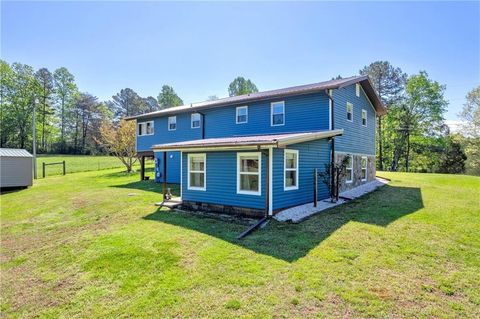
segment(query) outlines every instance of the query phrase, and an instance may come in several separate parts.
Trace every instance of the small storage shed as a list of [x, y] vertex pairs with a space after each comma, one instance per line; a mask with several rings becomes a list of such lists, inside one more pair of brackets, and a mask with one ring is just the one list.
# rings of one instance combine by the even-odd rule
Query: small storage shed
[[33, 157], [27, 150], [23, 149], [0, 148], [0, 188], [15, 187], [25, 187], [32, 186], [33, 178]]

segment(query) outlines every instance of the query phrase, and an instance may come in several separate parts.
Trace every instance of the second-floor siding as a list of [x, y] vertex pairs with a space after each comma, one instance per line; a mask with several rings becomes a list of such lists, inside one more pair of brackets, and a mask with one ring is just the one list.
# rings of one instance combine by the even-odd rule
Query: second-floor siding
[[[203, 131], [200, 122], [200, 127], [192, 128], [191, 115], [196, 112], [179, 113], [175, 115], [176, 126], [174, 130], [168, 124], [168, 116], [151, 119], [137, 122], [153, 121], [154, 127], [152, 135], [138, 136], [138, 124], [137, 128], [137, 151], [143, 151], [150, 150], [151, 145], [166, 143], [199, 139], [202, 138], [202, 130], [205, 138], [252, 135], [310, 131], [315, 130], [329, 130], [329, 104], [327, 95], [321, 91], [317, 93], [294, 96], [270, 100], [251, 102], [252, 103], [220, 107], [201, 111], [204, 116], [205, 126]], [[284, 108], [283, 124], [275, 125], [272, 121], [272, 103], [283, 102]], [[246, 116], [238, 124], [237, 113], [237, 107], [247, 106]], [[277, 104], [277, 110], [281, 109], [281, 104]]]
[[[374, 109], [361, 87], [357, 88], [355, 84], [342, 88], [333, 90], [334, 106], [334, 124], [336, 129], [343, 129], [345, 133], [341, 136], [335, 137], [335, 150], [338, 152], [344, 152], [373, 155], [375, 154], [376, 114]], [[351, 107], [351, 115], [348, 115], [347, 108]], [[366, 121], [362, 118], [366, 115]]]

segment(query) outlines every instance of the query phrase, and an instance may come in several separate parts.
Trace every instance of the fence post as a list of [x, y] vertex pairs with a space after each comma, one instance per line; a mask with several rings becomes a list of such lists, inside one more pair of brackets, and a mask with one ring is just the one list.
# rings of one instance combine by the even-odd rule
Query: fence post
[[43, 163], [42, 161], [42, 174], [44, 179], [45, 177], [45, 166], [46, 166], [44, 161]]
[[313, 177], [314, 183], [314, 204], [313, 202], [314, 207], [317, 207], [317, 201], [318, 193], [317, 195], [318, 179], [317, 181], [318, 177], [317, 169], [315, 167], [314, 172], [314, 179]]
[[66, 170], [65, 159], [63, 162], [63, 175], [66, 175]]

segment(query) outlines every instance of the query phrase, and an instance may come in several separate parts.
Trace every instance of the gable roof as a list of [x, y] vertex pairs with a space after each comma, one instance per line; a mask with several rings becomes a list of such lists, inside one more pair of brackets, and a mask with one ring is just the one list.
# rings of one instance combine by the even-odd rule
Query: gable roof
[[201, 139], [163, 144], [152, 145], [152, 149], [157, 151], [170, 150], [205, 150], [209, 148], [228, 148], [232, 149], [242, 147], [260, 147], [264, 146], [283, 147], [288, 145], [326, 138], [343, 134], [343, 129], [339, 129], [335, 130], [315, 131], [310, 132], [277, 134], [257, 135], [228, 137]]
[[23, 149], [4, 148], [0, 148], [0, 157], [33, 157], [27, 150]]
[[361, 84], [366, 94], [372, 103], [378, 115], [382, 115], [386, 113], [386, 109], [376, 92], [368, 76], [354, 76], [346, 78], [327, 81], [316, 83], [285, 88], [230, 97], [220, 99], [211, 101], [207, 101], [180, 106], [172, 107], [153, 112], [134, 116], [126, 117], [126, 120], [154, 118], [153, 117], [170, 115], [219, 107], [236, 105], [256, 101], [312, 93], [332, 89], [339, 89], [357, 83]]

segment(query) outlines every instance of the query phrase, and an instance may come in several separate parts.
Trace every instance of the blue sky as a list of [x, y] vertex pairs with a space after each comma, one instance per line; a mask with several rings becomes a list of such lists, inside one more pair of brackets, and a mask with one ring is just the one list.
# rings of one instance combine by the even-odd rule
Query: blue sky
[[143, 96], [156, 96], [164, 83], [172, 86], [186, 103], [204, 100], [210, 95], [226, 96], [228, 85], [238, 74], [252, 79], [261, 91], [327, 80], [336, 75], [348, 76], [356, 74], [364, 66], [376, 60], [387, 60], [411, 74], [425, 69], [432, 78], [447, 86], [446, 96], [450, 103], [446, 119], [455, 119], [467, 92], [480, 83], [480, 2], [405, 2], [401, 3], [373, 2], [344, 2], [340, 3], [320, 2], [206, 3], [112, 2], [1, 2], [1, 57], [8, 62], [23, 62], [36, 68], [47, 67], [52, 71], [61, 66], [67, 67], [75, 76], [79, 88], [106, 100], [122, 88], [130, 87]]

